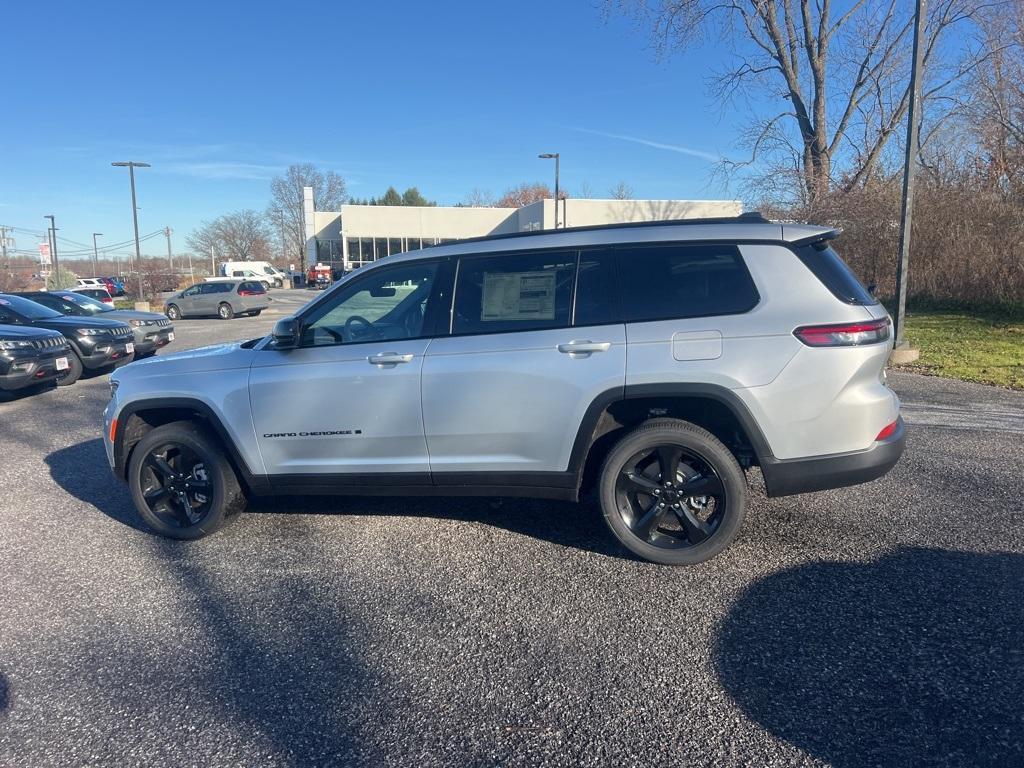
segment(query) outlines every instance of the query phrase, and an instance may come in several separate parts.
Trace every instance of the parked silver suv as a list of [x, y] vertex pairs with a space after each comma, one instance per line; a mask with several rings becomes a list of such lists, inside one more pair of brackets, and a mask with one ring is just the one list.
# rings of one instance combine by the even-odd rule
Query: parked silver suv
[[890, 348], [888, 315], [829, 246], [838, 233], [830, 228], [771, 223], [755, 214], [735, 218], [582, 228], [468, 240], [390, 257], [350, 275], [261, 340], [217, 346], [134, 364], [112, 375], [113, 396], [105, 412], [105, 444], [110, 465], [128, 484], [141, 517], [157, 532], [180, 539], [208, 535], [244, 506], [246, 496], [262, 494], [395, 494], [516, 495], [575, 500], [593, 488], [612, 533], [633, 553], [666, 565], [696, 563], [717, 554], [734, 539], [742, 523], [749, 494], [744, 470], [759, 466], [769, 495], [778, 496], [860, 483], [880, 477], [897, 462], [905, 442], [898, 400], [885, 384], [884, 368]]

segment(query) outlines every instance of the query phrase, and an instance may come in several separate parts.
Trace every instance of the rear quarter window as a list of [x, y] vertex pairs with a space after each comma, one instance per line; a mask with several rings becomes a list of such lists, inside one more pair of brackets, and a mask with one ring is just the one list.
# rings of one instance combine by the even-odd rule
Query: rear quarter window
[[652, 245], [624, 246], [616, 249], [619, 280], [621, 284], [621, 312], [626, 322], [637, 322], [746, 313], [755, 307], [761, 298], [736, 246], [727, 244], [660, 244]]
[[795, 253], [802, 262], [835, 297], [848, 304], [869, 306], [876, 305], [880, 302], [865, 288], [845, 262], [828, 243], [822, 242], [796, 248]]
[[258, 281], [246, 281], [239, 284], [238, 289], [239, 292], [243, 291], [247, 291], [255, 293], [266, 293], [265, 289], [262, 283]]

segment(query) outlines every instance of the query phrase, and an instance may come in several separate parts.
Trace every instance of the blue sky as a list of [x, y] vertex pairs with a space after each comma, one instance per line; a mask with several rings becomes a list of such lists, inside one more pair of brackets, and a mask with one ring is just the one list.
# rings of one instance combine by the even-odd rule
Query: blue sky
[[[730, 154], [731, 128], [707, 95], [704, 80], [717, 58], [710, 47], [658, 62], [646, 31], [624, 16], [604, 17], [600, 2], [300, 2], [94, 2], [48, 2], [45, 13], [27, 2], [7, 3], [0, 65], [0, 223], [42, 231], [44, 214], [56, 214], [62, 237], [87, 244], [94, 230], [108, 243], [132, 237], [127, 170], [111, 168], [111, 160], [142, 160], [154, 165], [137, 173], [142, 234], [170, 225], [175, 231], [175, 251], [184, 249], [184, 235], [204, 219], [242, 208], [265, 208], [270, 178], [292, 162], [308, 161], [343, 174], [354, 197], [377, 196], [391, 183], [400, 189], [413, 185], [442, 204], [459, 202], [475, 187], [498, 194], [518, 181], [550, 181], [554, 168], [535, 157], [541, 151], [561, 151], [563, 185], [572, 191], [585, 181], [599, 197], [621, 179], [631, 185], [637, 197], [723, 198], [735, 192], [710, 182], [715, 157]], [[143, 246], [156, 255], [166, 249], [162, 237]], [[18, 248], [34, 248], [35, 238], [19, 232]]]

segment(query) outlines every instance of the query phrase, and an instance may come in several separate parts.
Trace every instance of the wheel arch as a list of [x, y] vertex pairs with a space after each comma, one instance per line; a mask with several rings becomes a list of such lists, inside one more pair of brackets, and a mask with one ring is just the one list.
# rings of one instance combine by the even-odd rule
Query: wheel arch
[[593, 400], [580, 424], [570, 458], [569, 469], [576, 474], [581, 495], [594, 485], [602, 463], [609, 450], [628, 430], [652, 418], [676, 418], [693, 423], [707, 430], [727, 446], [743, 468], [772, 462], [774, 458], [767, 440], [747, 407], [735, 393], [719, 385], [696, 383], [669, 383], [665, 384], [633, 385], [606, 391]]
[[218, 414], [208, 405], [200, 400], [191, 398], [157, 398], [132, 402], [123, 407], [118, 415], [118, 425], [113, 443], [115, 473], [122, 479], [127, 479], [127, 471], [133, 449], [147, 433], [158, 426], [178, 421], [196, 422], [207, 427], [220, 443], [240, 482], [247, 491], [254, 490], [259, 481], [249, 470]]

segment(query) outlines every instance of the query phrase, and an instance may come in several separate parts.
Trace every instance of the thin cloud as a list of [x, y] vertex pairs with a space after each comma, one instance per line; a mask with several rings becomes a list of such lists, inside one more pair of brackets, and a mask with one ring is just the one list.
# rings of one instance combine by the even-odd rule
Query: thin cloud
[[670, 151], [706, 160], [712, 162], [717, 162], [724, 159], [719, 155], [683, 146], [659, 142], [639, 137], [612, 133], [584, 128], [571, 128], [575, 131], [634, 143], [653, 148]]
[[274, 165], [265, 165], [239, 162], [217, 161], [209, 162], [177, 162], [165, 163], [159, 166], [154, 166], [154, 171], [162, 171], [175, 174], [212, 179], [269, 180], [282, 171], [282, 167]]

